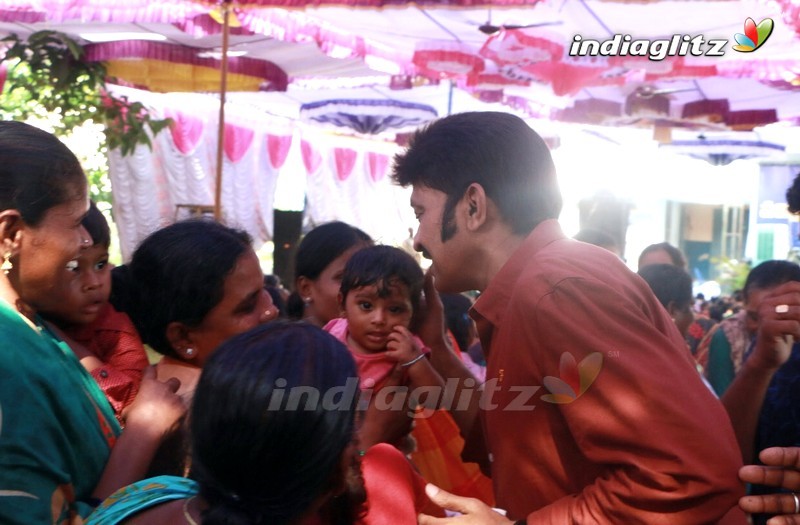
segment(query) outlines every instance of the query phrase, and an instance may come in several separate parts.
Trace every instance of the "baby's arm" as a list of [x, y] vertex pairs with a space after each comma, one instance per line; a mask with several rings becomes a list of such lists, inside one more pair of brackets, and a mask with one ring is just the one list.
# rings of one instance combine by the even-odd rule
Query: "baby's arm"
[[[424, 393], [423, 405], [427, 408], [436, 408], [444, 391], [444, 380], [431, 364], [429, 360], [415, 342], [412, 334], [406, 327], [396, 326], [389, 338], [386, 353], [395, 359], [398, 366], [407, 370], [412, 394], [416, 389], [425, 388], [428, 392]], [[437, 389], [432, 391], [430, 387]]]
[[80, 343], [69, 336], [55, 324], [48, 321], [45, 321], [49, 329], [67, 344], [84, 367], [90, 373], [97, 368], [101, 367], [103, 363], [99, 358], [92, 353], [81, 343]]

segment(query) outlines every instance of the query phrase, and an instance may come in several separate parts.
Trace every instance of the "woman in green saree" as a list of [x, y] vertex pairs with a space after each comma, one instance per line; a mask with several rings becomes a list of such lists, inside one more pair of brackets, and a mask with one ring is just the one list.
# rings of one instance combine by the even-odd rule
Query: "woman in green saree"
[[67, 346], [37, 315], [37, 311], [51, 304], [58, 281], [71, 278], [68, 263], [92, 242], [80, 222], [88, 210], [87, 181], [75, 156], [52, 135], [23, 123], [0, 121], [0, 279], [0, 524], [78, 524], [94, 504], [124, 485], [142, 478], [164, 433], [184, 411], [175, 393], [177, 381], [159, 382], [147, 376], [136, 399], [125, 415], [126, 431], [122, 432], [104, 395]]

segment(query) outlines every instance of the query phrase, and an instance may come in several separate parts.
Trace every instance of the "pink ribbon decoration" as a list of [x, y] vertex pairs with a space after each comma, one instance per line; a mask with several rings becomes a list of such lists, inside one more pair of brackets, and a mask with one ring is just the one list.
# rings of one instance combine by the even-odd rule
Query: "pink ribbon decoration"
[[238, 162], [242, 158], [249, 148], [252, 142], [254, 135], [254, 130], [230, 124], [226, 124], [224, 134], [224, 150], [229, 160], [234, 163]]
[[276, 169], [280, 169], [285, 162], [292, 142], [292, 135], [285, 136], [267, 135], [267, 146], [271, 165]]
[[345, 181], [351, 174], [354, 167], [357, 154], [354, 150], [346, 148], [334, 148], [334, 157], [336, 169], [336, 175], [340, 181]]
[[389, 158], [385, 155], [373, 152], [367, 152], [367, 164], [370, 178], [375, 182], [379, 182], [386, 174]]
[[204, 122], [199, 118], [188, 115], [184, 113], [167, 109], [164, 115], [173, 120], [170, 130], [174, 142], [177, 148], [182, 154], [187, 155], [194, 151], [198, 144], [203, 134], [204, 128]]
[[319, 169], [322, 159], [318, 152], [314, 150], [310, 143], [304, 140], [301, 143], [301, 151], [303, 162], [308, 174], [313, 174]]

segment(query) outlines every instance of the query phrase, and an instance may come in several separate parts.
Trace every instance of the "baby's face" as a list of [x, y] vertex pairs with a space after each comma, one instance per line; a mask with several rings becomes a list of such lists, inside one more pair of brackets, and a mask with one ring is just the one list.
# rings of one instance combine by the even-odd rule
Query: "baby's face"
[[344, 308], [345, 317], [348, 321], [348, 327], [350, 338], [357, 346], [356, 350], [366, 353], [385, 351], [389, 336], [397, 325], [408, 328], [411, 321], [413, 310], [408, 287], [401, 283], [392, 282], [384, 290], [389, 293], [379, 294], [379, 287], [375, 285], [366, 286], [354, 289], [349, 292], [345, 301]]
[[108, 262], [108, 249], [104, 246], [96, 244], [81, 251], [79, 256], [67, 264], [69, 270], [65, 279], [60, 280], [58, 287], [52, 292], [57, 299], [53, 307], [42, 311], [63, 323], [70, 325], [83, 325], [93, 322], [108, 301], [111, 289], [111, 267]]

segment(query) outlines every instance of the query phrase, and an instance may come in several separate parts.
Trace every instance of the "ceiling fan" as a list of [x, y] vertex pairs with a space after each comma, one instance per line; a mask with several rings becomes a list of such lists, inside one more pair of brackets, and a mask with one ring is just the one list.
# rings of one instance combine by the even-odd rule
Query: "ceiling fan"
[[645, 99], [651, 99], [658, 96], [670, 95], [675, 93], [695, 91], [700, 91], [698, 86], [678, 88], [659, 88], [651, 84], [644, 84], [637, 87], [632, 93], [636, 98]]
[[492, 13], [490, 7], [487, 14], [487, 21], [479, 26], [478, 25], [478, 30], [487, 35], [491, 36], [502, 30], [521, 29], [550, 26], [563, 25], [563, 21], [553, 21], [525, 24], [502, 24], [496, 25], [492, 23]]

